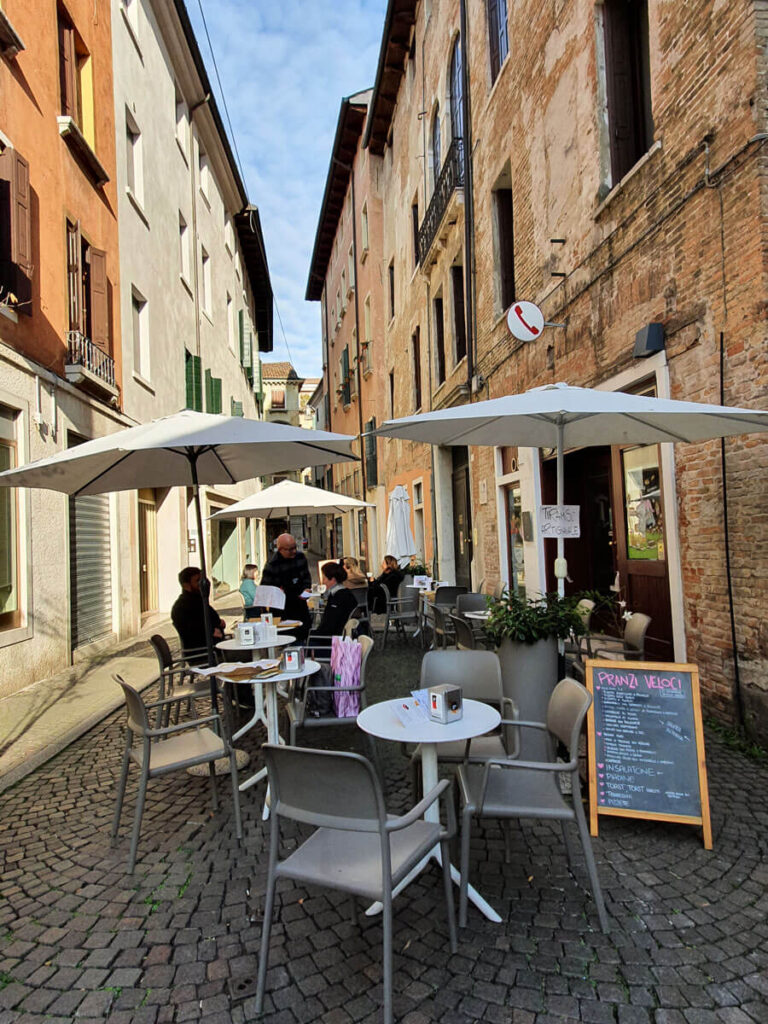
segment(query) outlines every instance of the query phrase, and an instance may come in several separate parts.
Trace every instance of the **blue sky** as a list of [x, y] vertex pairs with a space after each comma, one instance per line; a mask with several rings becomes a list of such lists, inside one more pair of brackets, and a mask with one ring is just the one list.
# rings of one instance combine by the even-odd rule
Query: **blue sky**
[[[301, 376], [321, 375], [320, 304], [304, 301], [311, 254], [341, 98], [373, 85], [387, 0], [202, 0], [250, 199], [259, 207], [273, 287], [294, 367]], [[197, 0], [185, 0], [220, 106], [225, 118]], [[289, 359], [279, 321], [275, 315], [274, 351], [269, 360]]]

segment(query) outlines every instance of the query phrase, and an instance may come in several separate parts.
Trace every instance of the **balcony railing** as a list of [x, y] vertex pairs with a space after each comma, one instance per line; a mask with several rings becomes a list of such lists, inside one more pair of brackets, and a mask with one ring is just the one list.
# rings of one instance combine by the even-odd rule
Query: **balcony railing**
[[455, 138], [451, 143], [438, 179], [436, 183], [433, 195], [418, 234], [419, 262], [423, 262], [431, 247], [444, 216], [453, 192], [464, 185], [464, 154], [462, 138]]
[[67, 335], [68, 351], [68, 364], [80, 366], [112, 388], [116, 388], [115, 373], [114, 359], [94, 344], [79, 331], [68, 331]]

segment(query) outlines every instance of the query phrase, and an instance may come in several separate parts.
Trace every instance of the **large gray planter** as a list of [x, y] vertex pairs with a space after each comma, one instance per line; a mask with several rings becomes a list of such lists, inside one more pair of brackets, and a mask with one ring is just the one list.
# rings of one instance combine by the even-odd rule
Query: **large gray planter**
[[[504, 638], [497, 651], [500, 660], [504, 695], [515, 702], [520, 720], [545, 722], [548, 702], [558, 679], [558, 644], [556, 639], [541, 640], [531, 646]], [[524, 760], [549, 760], [551, 753], [546, 734], [539, 730], [521, 729], [521, 745], [520, 758]]]

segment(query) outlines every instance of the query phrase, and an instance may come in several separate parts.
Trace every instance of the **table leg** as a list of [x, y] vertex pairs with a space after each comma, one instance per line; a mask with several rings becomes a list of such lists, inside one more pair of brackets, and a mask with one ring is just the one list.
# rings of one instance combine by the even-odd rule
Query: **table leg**
[[[421, 744], [421, 757], [423, 792], [429, 793], [438, 783], [438, 767], [437, 744]], [[393, 890], [393, 896], [398, 895], [412, 880], [418, 876], [431, 858], [442, 864], [440, 846], [436, 845], [430, 852]], [[486, 918], [495, 923], [501, 923], [501, 918], [498, 914], [477, 891], [473, 886], [468, 885], [468, 898]], [[425, 820], [439, 823], [439, 804], [435, 803], [425, 811]], [[366, 911], [366, 916], [373, 916], [382, 910], [381, 902], [375, 902]], [[451, 863], [450, 868], [451, 877], [454, 884], [459, 885], [460, 879], [460, 872]]]
[[[236, 734], [235, 738], [239, 738], [242, 734], [259, 721], [263, 722], [267, 727], [269, 741], [273, 742], [270, 735], [270, 719], [268, 707], [270, 692], [273, 697], [276, 705], [276, 698], [274, 694], [274, 686], [267, 685], [267, 706], [265, 710], [265, 701], [262, 682], [252, 682], [254, 697], [254, 714], [250, 721]], [[239, 789], [242, 793], [265, 778], [267, 773], [265, 766], [239, 785]]]

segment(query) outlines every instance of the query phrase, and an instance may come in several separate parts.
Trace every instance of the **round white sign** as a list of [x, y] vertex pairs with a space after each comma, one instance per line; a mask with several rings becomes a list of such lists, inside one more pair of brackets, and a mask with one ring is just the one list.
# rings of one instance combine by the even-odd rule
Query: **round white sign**
[[526, 301], [515, 301], [507, 313], [507, 322], [511, 333], [519, 340], [526, 342], [534, 341], [541, 335], [544, 324], [544, 317], [540, 308], [532, 302]]

